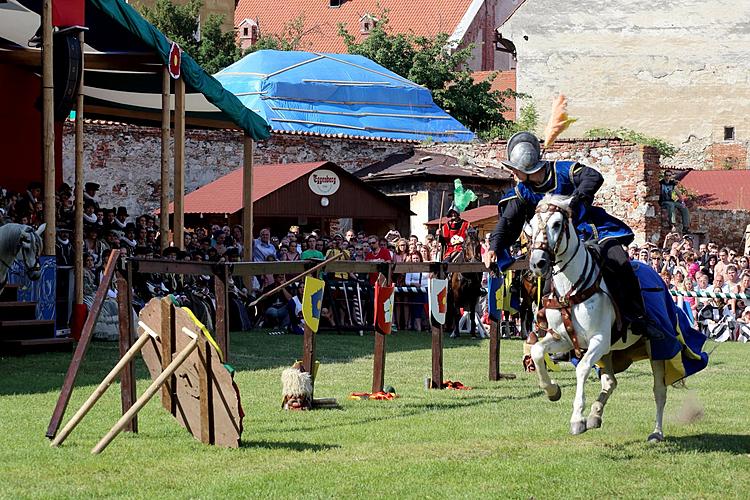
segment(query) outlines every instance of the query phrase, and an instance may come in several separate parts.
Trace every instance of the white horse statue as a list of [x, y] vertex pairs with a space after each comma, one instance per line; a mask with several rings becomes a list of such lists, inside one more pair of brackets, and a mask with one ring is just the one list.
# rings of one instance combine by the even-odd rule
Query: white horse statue
[[11, 223], [0, 226], [0, 291], [5, 287], [9, 270], [16, 259], [21, 257], [27, 277], [32, 280], [39, 280], [41, 273], [40, 256], [43, 244], [41, 236], [45, 230], [46, 224], [42, 224], [37, 230], [27, 225]]
[[[530, 270], [538, 276], [545, 275], [551, 270], [555, 300], [545, 309], [548, 334], [531, 347], [531, 356], [535, 364], [541, 387], [551, 401], [558, 401], [561, 396], [561, 387], [551, 380], [544, 361], [545, 353], [564, 353], [572, 350], [585, 351], [576, 368], [576, 391], [570, 423], [571, 433], [575, 435], [601, 426], [604, 406], [617, 385], [614, 374], [611, 351], [627, 349], [641, 338], [629, 332], [625, 340], [611, 344], [611, 332], [616, 319], [615, 310], [595, 258], [580, 241], [573, 223], [569, 198], [558, 195], [548, 195], [537, 205], [536, 214], [530, 222], [531, 239]], [[656, 420], [654, 432], [647, 437], [650, 442], [663, 441], [662, 421], [666, 401], [665, 364], [664, 360], [651, 360], [654, 384], [653, 388], [656, 405]], [[599, 360], [603, 366], [601, 373], [601, 392], [592, 406], [588, 418], [584, 418], [585, 398], [584, 387], [591, 369]]]

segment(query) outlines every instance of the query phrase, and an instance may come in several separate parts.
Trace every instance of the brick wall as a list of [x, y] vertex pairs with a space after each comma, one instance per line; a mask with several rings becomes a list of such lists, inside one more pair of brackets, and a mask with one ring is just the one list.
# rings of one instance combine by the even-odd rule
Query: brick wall
[[738, 142], [728, 142], [726, 143], [715, 143], [710, 146], [707, 161], [709, 168], [716, 169], [745, 169], [748, 165], [748, 149], [746, 144]]
[[[658, 152], [653, 148], [634, 144], [615, 139], [593, 139], [591, 140], [558, 140], [546, 154], [547, 159], [575, 160], [597, 169], [601, 172], [604, 178], [604, 183], [597, 195], [595, 203], [603, 207], [609, 212], [626, 222], [635, 232], [637, 242], [651, 241], [655, 242], [663, 240], [660, 217], [661, 213], [658, 205], [659, 189], [658, 181], [660, 168]], [[478, 165], [497, 165], [500, 159], [505, 157], [506, 141], [497, 141], [484, 144], [457, 145], [445, 144], [433, 146], [432, 150], [457, 157], [463, 155]]]
[[[161, 190], [160, 173], [161, 134], [158, 128], [99, 122], [87, 122], [84, 127], [84, 168], [86, 180], [101, 184], [99, 197], [104, 207], [125, 206], [130, 214], [138, 214], [158, 208]], [[407, 143], [344, 139], [282, 134], [274, 134], [269, 140], [258, 143], [255, 150], [255, 163], [282, 163], [332, 161], [348, 171], [353, 171], [381, 160], [395, 153], [410, 151], [414, 145]], [[186, 134], [185, 185], [188, 193], [241, 166], [243, 151], [242, 135], [236, 130], [188, 130]], [[63, 139], [63, 180], [73, 186], [74, 166], [74, 132], [72, 123], [65, 123]]]
[[726, 246], [741, 252], [743, 251], [745, 229], [750, 223], [750, 212], [744, 211], [714, 210], [710, 209], [695, 209], [690, 211], [691, 217], [691, 223], [693, 227], [702, 227], [708, 229], [707, 238], [718, 243], [721, 246]]

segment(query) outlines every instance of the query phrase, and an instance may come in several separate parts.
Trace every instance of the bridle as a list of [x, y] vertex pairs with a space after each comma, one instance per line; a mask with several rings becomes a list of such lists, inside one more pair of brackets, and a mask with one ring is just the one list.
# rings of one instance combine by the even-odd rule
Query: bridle
[[550, 271], [552, 275], [558, 274], [564, 271], [577, 253], [580, 242], [579, 238], [575, 238], [577, 246], [575, 251], [563, 265], [556, 270], [552, 269], [563, 261], [556, 260], [563, 237], [559, 237], [555, 243], [554, 248], [550, 247], [546, 227], [549, 220], [554, 213], [560, 213], [563, 218], [562, 224], [566, 242], [566, 246], [562, 254], [567, 253], [570, 242], [570, 225], [569, 223], [572, 218], [572, 212], [568, 209], [562, 208], [556, 205], [547, 203], [538, 205], [535, 211], [535, 216], [537, 223], [537, 228], [542, 231], [541, 241], [534, 240], [531, 244], [530, 250], [540, 250], [546, 254], [551, 262]]

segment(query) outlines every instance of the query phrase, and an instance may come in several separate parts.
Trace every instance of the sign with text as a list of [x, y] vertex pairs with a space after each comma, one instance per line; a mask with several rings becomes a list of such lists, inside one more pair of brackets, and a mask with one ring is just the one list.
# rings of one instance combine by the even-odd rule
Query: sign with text
[[308, 181], [311, 191], [315, 194], [325, 196], [334, 194], [339, 188], [341, 184], [340, 178], [335, 172], [325, 169], [320, 169], [311, 173]]

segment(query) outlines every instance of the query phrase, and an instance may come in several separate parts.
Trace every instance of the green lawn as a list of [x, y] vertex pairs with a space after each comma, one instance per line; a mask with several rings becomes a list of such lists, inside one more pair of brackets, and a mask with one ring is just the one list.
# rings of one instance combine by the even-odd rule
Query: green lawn
[[[373, 336], [320, 334], [317, 348], [321, 366], [316, 384], [316, 397], [338, 397], [342, 409], [287, 413], [280, 410], [281, 393], [280, 372], [301, 355], [301, 336], [270, 336], [258, 331], [232, 336], [232, 358], [246, 413], [242, 448], [233, 450], [205, 446], [194, 440], [153, 400], [140, 414], [140, 434], [121, 434], [101, 456], [90, 456], [90, 450], [118, 418], [119, 388], [113, 387], [60, 449], [51, 449], [44, 435], [71, 354], [56, 354], [0, 359], [0, 497], [344, 497], [411, 497], [580, 498], [615, 497], [654, 498], [747, 498], [750, 494], [750, 381], [747, 368], [750, 346], [733, 344], [719, 345], [708, 368], [688, 381], [688, 389], [670, 389], [665, 420], [666, 442], [649, 446], [644, 439], [652, 431], [654, 410], [649, 365], [641, 362], [619, 377], [620, 384], [606, 408], [603, 428], [574, 437], [568, 434], [574, 375], [569, 363], [556, 376], [564, 388], [561, 402], [549, 403], [537, 388], [536, 375], [520, 371], [521, 340], [502, 342], [502, 370], [519, 374], [515, 381], [487, 382], [488, 341], [445, 340], [445, 377], [475, 387], [470, 391], [425, 391], [424, 378], [430, 374], [429, 335], [402, 331], [388, 338], [386, 383], [394, 386], [402, 397], [394, 401], [348, 401], [349, 392], [370, 390]], [[116, 360], [116, 345], [95, 343], [88, 353], [66, 416], [70, 417]], [[689, 424], [679, 423], [680, 408], [690, 399], [697, 399], [706, 411], [702, 420]], [[138, 362], [139, 394], [149, 383], [143, 363]], [[587, 392], [590, 403], [599, 388], [593, 379]]]

